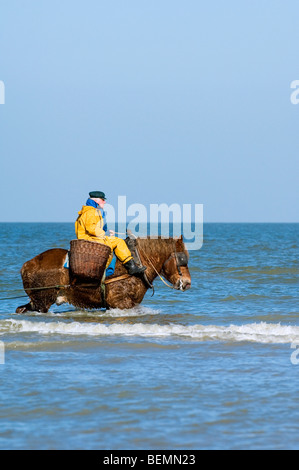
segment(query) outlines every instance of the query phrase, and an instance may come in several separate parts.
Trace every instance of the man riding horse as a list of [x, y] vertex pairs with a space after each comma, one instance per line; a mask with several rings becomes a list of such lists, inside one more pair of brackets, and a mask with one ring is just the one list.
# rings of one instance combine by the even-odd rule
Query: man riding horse
[[107, 228], [105, 217], [104, 207], [106, 203], [106, 197], [104, 193], [100, 191], [93, 191], [89, 193], [89, 197], [85, 205], [83, 206], [75, 223], [75, 229], [77, 238], [93, 241], [104, 244], [110, 247], [112, 254], [108, 261], [108, 266], [111, 261], [114, 252], [117, 257], [127, 270], [130, 275], [138, 275], [143, 273], [146, 269], [146, 267], [138, 267], [135, 262], [129, 249], [126, 243], [123, 239], [114, 236], [114, 232], [110, 231], [110, 235], [106, 236]]

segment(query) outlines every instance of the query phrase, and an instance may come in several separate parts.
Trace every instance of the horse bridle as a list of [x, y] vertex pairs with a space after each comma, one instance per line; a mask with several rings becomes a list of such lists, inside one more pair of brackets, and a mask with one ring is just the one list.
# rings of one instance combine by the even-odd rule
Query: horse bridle
[[164, 264], [166, 264], [171, 258], [175, 258], [177, 269], [180, 276], [182, 276], [181, 267], [187, 267], [188, 265], [188, 255], [184, 252], [173, 252], [170, 256], [165, 262]]
[[[180, 268], [182, 267], [186, 267], [188, 266], [189, 256], [184, 252], [178, 252], [176, 251], [176, 247], [174, 245], [174, 250], [169, 257], [164, 263], [162, 267], [162, 271], [164, 268], [165, 264], [171, 260], [171, 258], [175, 258], [177, 269], [180, 276], [182, 278], [182, 273]], [[140, 257], [139, 251], [141, 251], [142, 255], [146, 258], [152, 267], [163, 283], [169, 287], [173, 288], [173, 286], [168, 285], [161, 276], [160, 274], [151, 260], [140, 248], [140, 246], [136, 246], [136, 253], [138, 257], [139, 262], [142, 264]], [[154, 288], [153, 284], [151, 284], [147, 277], [145, 273], [143, 273], [143, 277], [147, 284], [152, 290], [153, 288], [153, 296], [154, 294]], [[182, 279], [181, 280], [180, 278], [180, 284], [182, 283]]]

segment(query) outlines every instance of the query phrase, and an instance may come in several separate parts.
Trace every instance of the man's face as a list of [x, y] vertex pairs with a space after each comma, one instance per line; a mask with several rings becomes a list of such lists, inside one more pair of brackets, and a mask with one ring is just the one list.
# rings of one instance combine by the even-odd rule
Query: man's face
[[104, 207], [106, 203], [107, 202], [103, 199], [99, 198], [90, 198], [98, 204], [100, 208], [104, 209]]
[[104, 207], [106, 203], [106, 201], [104, 199], [98, 198], [96, 202], [97, 202], [100, 208], [104, 209]]

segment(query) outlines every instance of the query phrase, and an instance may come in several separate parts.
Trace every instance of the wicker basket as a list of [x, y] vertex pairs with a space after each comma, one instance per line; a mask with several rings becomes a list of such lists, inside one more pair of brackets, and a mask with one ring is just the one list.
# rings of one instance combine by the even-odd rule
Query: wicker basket
[[111, 253], [111, 248], [103, 244], [96, 242], [81, 239], [79, 240], [72, 240], [70, 243], [69, 267], [72, 275], [87, 279], [94, 279], [101, 280], [103, 276], [108, 259]]

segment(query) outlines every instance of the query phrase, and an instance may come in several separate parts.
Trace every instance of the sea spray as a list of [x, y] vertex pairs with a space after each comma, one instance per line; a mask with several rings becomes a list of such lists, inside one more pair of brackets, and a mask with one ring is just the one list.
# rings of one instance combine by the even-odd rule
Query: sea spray
[[240, 325], [220, 326], [216, 325], [203, 325], [197, 324], [191, 325], [171, 324], [165, 325], [157, 324], [135, 323], [131, 324], [123, 323], [106, 324], [100, 323], [85, 323], [76, 321], [68, 322], [59, 321], [53, 322], [45, 322], [25, 320], [6, 319], [0, 321], [0, 335], [6, 334], [23, 333], [35, 333], [38, 335], [49, 335], [54, 334], [64, 336], [87, 336], [105, 337], [110, 336], [133, 337], [169, 338], [173, 337], [196, 341], [212, 341], [235, 342], [245, 341], [249, 342], [275, 344], [285, 344], [299, 341], [299, 327], [268, 323], [265, 322]]

